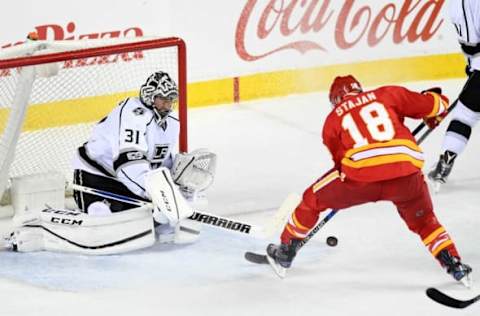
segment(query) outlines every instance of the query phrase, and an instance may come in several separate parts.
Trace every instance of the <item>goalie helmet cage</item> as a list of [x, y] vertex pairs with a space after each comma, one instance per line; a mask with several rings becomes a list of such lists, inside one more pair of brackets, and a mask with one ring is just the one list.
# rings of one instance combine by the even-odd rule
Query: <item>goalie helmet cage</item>
[[121, 101], [127, 97], [138, 96], [140, 87], [153, 72], [162, 70], [169, 73], [179, 87], [178, 113], [180, 124], [179, 150], [187, 152], [187, 109], [186, 46], [181, 38], [131, 38], [103, 40], [57, 41], [28, 41], [22, 45], [0, 50], [0, 197], [6, 191], [12, 178], [36, 173], [62, 172], [67, 181], [71, 181], [73, 171], [70, 166], [75, 150], [88, 139], [92, 126], [102, 119]]

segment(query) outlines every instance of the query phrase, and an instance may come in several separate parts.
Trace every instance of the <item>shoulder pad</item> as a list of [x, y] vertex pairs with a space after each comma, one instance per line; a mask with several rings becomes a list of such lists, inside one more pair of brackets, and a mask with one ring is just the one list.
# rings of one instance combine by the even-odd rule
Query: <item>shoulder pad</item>
[[122, 105], [124, 106], [123, 113], [129, 116], [134, 117], [140, 119], [150, 120], [150, 119], [152, 115], [152, 111], [144, 105], [137, 99], [139, 98], [130, 98], [126, 100], [126, 102]]

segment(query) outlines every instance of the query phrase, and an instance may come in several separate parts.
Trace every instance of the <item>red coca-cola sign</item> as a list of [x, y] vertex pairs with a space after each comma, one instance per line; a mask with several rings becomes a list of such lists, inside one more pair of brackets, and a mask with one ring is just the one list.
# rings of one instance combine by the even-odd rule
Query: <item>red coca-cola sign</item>
[[[373, 48], [383, 42], [389, 41], [394, 44], [411, 43], [421, 41], [425, 42], [431, 39], [439, 30], [444, 21], [440, 15], [445, 0], [420, 0], [386, 1], [382, 4], [375, 6], [369, 5], [367, 1], [345, 0], [342, 5], [340, 1], [322, 0], [247, 0], [239, 18], [236, 29], [235, 41], [236, 51], [240, 58], [246, 61], [254, 61], [284, 50], [294, 50], [303, 53], [313, 50], [328, 52], [351, 49], [361, 43]], [[269, 40], [272, 36], [276, 39], [269, 45]], [[262, 47], [264, 51], [258, 51], [258, 47]]]

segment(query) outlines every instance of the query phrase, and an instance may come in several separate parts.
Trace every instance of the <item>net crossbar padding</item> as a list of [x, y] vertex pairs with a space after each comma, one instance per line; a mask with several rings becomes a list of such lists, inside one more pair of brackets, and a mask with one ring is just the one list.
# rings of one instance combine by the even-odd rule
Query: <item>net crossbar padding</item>
[[53, 41], [32, 41], [0, 51], [0, 195], [6, 190], [12, 177], [52, 171], [61, 171], [70, 182], [72, 178], [71, 162], [76, 148], [88, 140], [92, 126], [102, 119], [121, 101], [127, 97], [138, 96], [139, 89], [149, 75], [159, 70], [168, 72], [177, 84], [179, 89], [178, 114], [180, 125], [179, 151], [188, 151], [187, 132], [187, 92], [186, 47], [182, 38], [130, 38], [109, 40]]

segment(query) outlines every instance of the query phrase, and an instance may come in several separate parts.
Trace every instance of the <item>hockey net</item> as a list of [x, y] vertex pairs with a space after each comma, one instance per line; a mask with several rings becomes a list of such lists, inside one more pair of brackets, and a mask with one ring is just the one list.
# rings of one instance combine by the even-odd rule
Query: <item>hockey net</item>
[[186, 54], [184, 42], [178, 38], [152, 39], [136, 38], [119, 40], [57, 41], [30, 41], [20, 45], [0, 51], [0, 193], [4, 205], [8, 202], [8, 191], [12, 177], [56, 171], [63, 173], [68, 184], [72, 178], [71, 160], [76, 149], [88, 139], [92, 126], [104, 117], [124, 98], [138, 95], [139, 88], [152, 73], [160, 70], [168, 72], [178, 85], [179, 89], [178, 115], [181, 123], [179, 149], [187, 152], [186, 95]]

